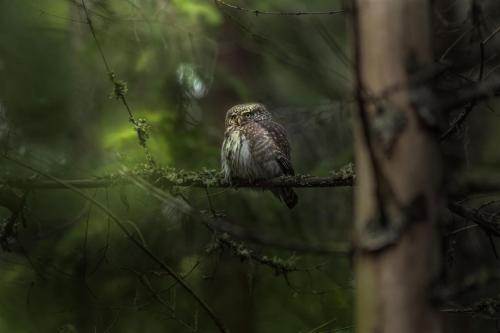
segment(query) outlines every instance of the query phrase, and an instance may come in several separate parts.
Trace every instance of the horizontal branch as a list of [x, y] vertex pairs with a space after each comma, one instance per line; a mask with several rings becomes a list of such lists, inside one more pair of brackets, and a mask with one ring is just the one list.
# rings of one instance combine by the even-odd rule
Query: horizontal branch
[[231, 4], [221, 0], [215, 0], [215, 3], [231, 9], [249, 13], [256, 15], [263, 15], [286, 16], [292, 16], [315, 15], [331, 15], [335, 14], [344, 13], [344, 10], [339, 10], [317, 11], [265, 11], [261, 10], [242, 7], [234, 4]]
[[484, 298], [468, 306], [461, 307], [446, 308], [439, 310], [444, 313], [459, 314], [465, 314], [473, 316], [475, 318], [480, 317], [484, 319], [498, 321], [500, 318], [500, 302], [498, 299], [490, 298]]
[[[315, 176], [307, 175], [285, 176], [272, 179], [250, 182], [243, 180], [235, 181], [231, 184], [225, 182], [220, 172], [216, 170], [190, 171], [178, 170], [171, 168], [142, 169], [115, 174], [81, 179], [64, 179], [64, 183], [80, 189], [103, 188], [134, 184], [130, 179], [131, 175], [139, 177], [153, 185], [162, 188], [166, 188], [174, 186], [183, 187], [208, 188], [261, 188], [284, 187], [306, 188], [347, 187], [354, 186], [356, 178], [351, 164], [337, 171], [333, 171], [327, 176]], [[466, 175], [451, 186], [450, 191], [454, 196], [461, 196], [475, 192], [500, 192], [500, 176], [495, 175], [477, 176]], [[66, 189], [60, 182], [45, 179], [23, 178], [0, 178], [0, 185], [7, 185], [13, 188], [24, 189]]]
[[[302, 188], [311, 187], [338, 187], [353, 186], [355, 177], [352, 171], [346, 172], [339, 172], [333, 173], [329, 176], [313, 176], [307, 175], [285, 176], [267, 180], [262, 180], [251, 182], [244, 180], [235, 181], [231, 184], [225, 181], [220, 173], [214, 170], [207, 170], [199, 172], [176, 171], [172, 169], [167, 169], [160, 168], [152, 170], [145, 170], [133, 172], [134, 176], [138, 176], [143, 178], [156, 186], [163, 188], [175, 186], [185, 187], [214, 188], [244, 187], [251, 188], [292, 187], [298, 187]], [[101, 188], [132, 184], [129, 174], [114, 175], [82, 179], [61, 179], [64, 183], [77, 188]], [[14, 188], [25, 189], [63, 189], [67, 187], [58, 182], [50, 180], [36, 179], [6, 178], [0, 180], [0, 185], [7, 185]]]

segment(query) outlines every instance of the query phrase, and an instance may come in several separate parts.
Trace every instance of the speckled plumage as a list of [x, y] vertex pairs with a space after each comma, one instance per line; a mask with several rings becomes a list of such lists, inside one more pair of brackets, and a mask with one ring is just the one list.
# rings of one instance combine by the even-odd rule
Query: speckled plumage
[[[249, 180], [269, 179], [283, 175], [293, 175], [294, 171], [290, 159], [290, 149], [285, 130], [281, 125], [273, 121], [271, 115], [264, 105], [255, 103], [237, 105], [228, 110], [225, 121], [225, 136], [221, 152], [221, 164], [225, 179], [229, 182], [239, 178]], [[270, 189], [277, 197], [285, 202], [290, 209], [296, 205], [298, 198], [292, 188], [275, 188]]]

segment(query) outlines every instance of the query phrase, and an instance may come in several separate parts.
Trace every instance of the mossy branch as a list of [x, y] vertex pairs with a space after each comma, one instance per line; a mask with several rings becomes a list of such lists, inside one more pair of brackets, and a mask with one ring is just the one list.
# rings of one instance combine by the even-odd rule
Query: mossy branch
[[[235, 181], [230, 184], [225, 181], [220, 171], [213, 169], [203, 169], [199, 171], [189, 171], [145, 163], [138, 166], [132, 170], [94, 177], [71, 179], [64, 179], [65, 184], [69, 184], [77, 188], [105, 188], [131, 184], [130, 175], [137, 176], [160, 188], [183, 187], [206, 188], [263, 188], [284, 187], [307, 188], [350, 187], [355, 185], [356, 178], [353, 165], [349, 164], [338, 170], [333, 170], [326, 176], [317, 176], [302, 174], [291, 176], [284, 176], [271, 179], [252, 182], [241, 180]], [[450, 186], [450, 193], [456, 197], [462, 197], [470, 193], [495, 192], [500, 192], [500, 177], [496, 175], [491, 175], [478, 178], [464, 175], [460, 180]], [[67, 188], [59, 183], [48, 179], [5, 177], [0, 177], [0, 185], [7, 185], [13, 188], [24, 189], [62, 189]]]
[[[262, 180], [251, 182], [244, 180], [236, 181], [230, 184], [223, 179], [222, 175], [219, 171], [206, 169], [198, 172], [178, 170], [172, 168], [152, 167], [148, 164], [137, 168], [131, 172], [114, 174], [90, 178], [76, 179], [65, 179], [63, 182], [77, 188], [101, 188], [119, 185], [131, 184], [130, 178], [130, 174], [140, 177], [160, 188], [166, 188], [176, 186], [180, 187], [219, 188], [241, 187], [254, 188], [289, 187], [313, 188], [320, 187], [340, 187], [353, 186], [355, 178], [354, 172], [351, 165], [338, 171], [332, 172], [327, 176], [315, 176], [307, 175], [285, 176], [267, 180]], [[5, 178], [0, 180], [0, 184], [22, 189], [63, 189], [67, 187], [58, 182], [50, 180], [23, 178]]]
[[251, 260], [267, 266], [273, 269], [276, 275], [285, 275], [299, 270], [295, 265], [298, 258], [294, 255], [286, 259], [275, 256], [260, 255], [250, 248], [243, 242], [232, 239], [228, 233], [224, 233], [215, 238], [214, 242], [209, 245], [206, 250], [208, 254], [210, 254], [218, 250], [228, 250], [242, 261]]

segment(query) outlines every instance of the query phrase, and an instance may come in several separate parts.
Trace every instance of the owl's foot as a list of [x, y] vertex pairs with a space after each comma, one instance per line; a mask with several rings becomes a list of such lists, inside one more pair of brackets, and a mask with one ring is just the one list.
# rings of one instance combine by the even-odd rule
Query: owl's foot
[[238, 189], [238, 187], [243, 186], [248, 186], [252, 187], [253, 185], [258, 184], [258, 180], [254, 179], [250, 179], [235, 177], [230, 178], [232, 179], [227, 180], [227, 182], [231, 188]]

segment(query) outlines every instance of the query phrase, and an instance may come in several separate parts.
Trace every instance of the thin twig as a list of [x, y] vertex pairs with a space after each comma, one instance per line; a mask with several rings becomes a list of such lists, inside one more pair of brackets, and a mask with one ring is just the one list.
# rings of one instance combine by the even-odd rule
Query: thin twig
[[461, 228], [459, 228], [448, 233], [447, 236], [450, 236], [455, 235], [461, 232], [476, 228], [480, 227], [476, 224], [472, 224]]
[[444, 60], [450, 51], [466, 36], [466, 34], [470, 32], [474, 28], [470, 28], [470, 29], [465, 30], [455, 41], [450, 44], [448, 48], [444, 51], [439, 60], [439, 62], [444, 62]]
[[[445, 139], [457, 131], [462, 123], [464, 122], [467, 117], [473, 110], [477, 104], [479, 100], [473, 99], [470, 103], [459, 115], [452, 123], [448, 129], [440, 136], [440, 141], [446, 140]], [[494, 33], [479, 43], [480, 55], [480, 66], [478, 78], [477, 82], [478, 84], [483, 81], [485, 64], [485, 49], [486, 45], [491, 38], [497, 33], [495, 31]], [[459, 39], [465, 35], [464, 33]], [[443, 54], [442, 61], [445, 55]]]
[[451, 135], [458, 131], [461, 125], [467, 117], [472, 111], [478, 102], [474, 101], [473, 101], [466, 107], [464, 109], [453, 121], [449, 127], [440, 137], [440, 141], [443, 141]]
[[255, 9], [247, 8], [232, 4], [226, 2], [221, 0], [214, 0], [217, 6], [218, 4], [231, 9], [249, 13], [257, 15], [264, 15], [287, 16], [292, 16], [315, 15], [331, 15], [335, 14], [344, 13], [346, 10], [340, 10], [318, 11], [266, 11]]
[[318, 255], [331, 255], [333, 254], [346, 256], [351, 254], [351, 247], [349, 243], [342, 243], [330, 244], [327, 246], [320, 246], [313, 244], [308, 244], [301, 241], [297, 241], [289, 238], [279, 239], [267, 232], [263, 232], [262, 230], [250, 230], [233, 223], [227, 221], [221, 217], [216, 217], [218, 219], [206, 220], [206, 223], [210, 225], [210, 227], [221, 233], [227, 233], [232, 237], [240, 240], [265, 246], [283, 249], [285, 250], [303, 253], [308, 253]]
[[500, 237], [500, 224], [495, 222], [488, 221], [477, 211], [470, 209], [456, 203], [448, 203], [448, 209], [455, 214], [478, 225], [486, 232], [497, 237]]
[[489, 41], [495, 37], [500, 31], [500, 26], [498, 27], [487, 37], [482, 41], [482, 44], [486, 45]]

